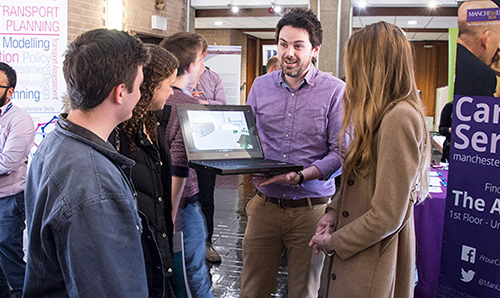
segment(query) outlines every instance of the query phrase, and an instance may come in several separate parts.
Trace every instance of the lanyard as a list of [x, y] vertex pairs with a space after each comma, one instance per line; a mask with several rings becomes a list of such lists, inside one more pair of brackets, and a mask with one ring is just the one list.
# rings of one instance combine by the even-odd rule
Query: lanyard
[[6, 113], [12, 108], [13, 104], [11, 101], [7, 106], [7, 107], [4, 112], [0, 114], [0, 116], [2, 116]]

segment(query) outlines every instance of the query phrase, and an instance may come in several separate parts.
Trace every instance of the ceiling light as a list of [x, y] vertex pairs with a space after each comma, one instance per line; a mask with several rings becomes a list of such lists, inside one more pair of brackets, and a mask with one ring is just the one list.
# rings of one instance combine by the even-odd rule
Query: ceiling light
[[367, 6], [367, 2], [363, 0], [361, 2], [360, 0], [357, 4], [357, 7], [362, 8], [366, 8]]
[[430, 1], [428, 5], [430, 8], [436, 8], [438, 5], [439, 4], [435, 1]]
[[234, 13], [238, 13], [239, 9], [239, 7], [237, 6], [231, 6], [231, 11]]
[[216, 21], [215, 20], [214, 25], [219, 26], [221, 26], [225, 23], [221, 21]]
[[406, 23], [409, 25], [416, 25], [419, 23], [415, 20], [410, 20]]
[[273, 2], [271, 2], [271, 7], [268, 8], [268, 12], [272, 14], [280, 14], [282, 11], [282, 7], [277, 4]]

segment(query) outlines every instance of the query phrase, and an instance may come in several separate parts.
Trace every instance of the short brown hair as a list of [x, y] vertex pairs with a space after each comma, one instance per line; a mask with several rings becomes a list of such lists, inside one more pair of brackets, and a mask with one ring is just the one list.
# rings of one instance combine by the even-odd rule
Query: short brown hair
[[205, 39], [202, 35], [188, 32], [178, 32], [164, 39], [159, 45], [164, 48], [176, 56], [179, 61], [178, 76], [183, 75], [191, 63], [195, 61], [198, 54], [201, 49], [202, 54], [207, 51], [208, 44]]
[[115, 86], [122, 84], [131, 92], [137, 73], [138, 66], [145, 64], [148, 58], [147, 52], [140, 40], [123, 31], [103, 29], [95, 29], [84, 33], [79, 36], [68, 46], [63, 65], [63, 70], [72, 109], [89, 110], [101, 104], [110, 93]]

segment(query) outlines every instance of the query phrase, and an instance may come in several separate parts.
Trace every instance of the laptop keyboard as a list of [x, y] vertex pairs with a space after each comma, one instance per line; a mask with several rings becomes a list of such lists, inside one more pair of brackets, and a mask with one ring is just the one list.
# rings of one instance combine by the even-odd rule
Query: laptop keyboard
[[218, 167], [225, 167], [246, 166], [260, 166], [273, 165], [286, 164], [284, 163], [276, 162], [271, 160], [261, 159], [250, 159], [246, 160], [218, 160], [202, 161], [202, 163], [210, 164], [210, 165]]

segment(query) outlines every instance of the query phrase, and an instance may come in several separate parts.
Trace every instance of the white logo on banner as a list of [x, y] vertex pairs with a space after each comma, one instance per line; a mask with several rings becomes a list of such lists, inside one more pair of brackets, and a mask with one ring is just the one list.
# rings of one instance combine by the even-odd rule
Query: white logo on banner
[[461, 261], [462, 260], [473, 264], [475, 263], [476, 249], [476, 248], [465, 245], [462, 245]]
[[461, 269], [461, 280], [464, 282], [470, 282], [474, 278], [475, 272], [476, 271], [471, 270], [465, 271], [462, 267]]

